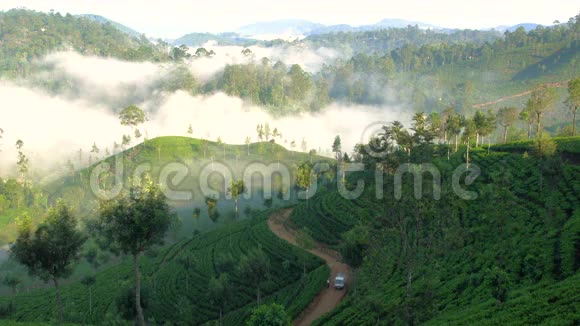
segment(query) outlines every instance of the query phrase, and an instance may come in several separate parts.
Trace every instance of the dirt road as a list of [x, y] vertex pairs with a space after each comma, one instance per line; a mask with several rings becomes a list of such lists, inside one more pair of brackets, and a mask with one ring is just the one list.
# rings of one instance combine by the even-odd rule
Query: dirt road
[[[316, 248], [308, 251], [325, 260], [328, 265], [331, 269], [330, 288], [324, 288], [313, 300], [309, 305], [294, 321], [294, 325], [299, 326], [303, 326], [310, 325], [312, 322], [331, 310], [339, 304], [346, 294], [346, 290], [336, 290], [332, 287], [334, 278], [338, 272], [347, 273], [347, 289], [349, 285], [350, 275], [350, 267], [339, 261], [339, 254], [335, 251], [327, 248], [322, 244], [316, 242]], [[295, 231], [287, 226], [287, 222], [293, 209], [284, 209], [272, 214], [268, 221], [269, 228], [279, 237], [287, 241], [292, 244], [296, 245]]]

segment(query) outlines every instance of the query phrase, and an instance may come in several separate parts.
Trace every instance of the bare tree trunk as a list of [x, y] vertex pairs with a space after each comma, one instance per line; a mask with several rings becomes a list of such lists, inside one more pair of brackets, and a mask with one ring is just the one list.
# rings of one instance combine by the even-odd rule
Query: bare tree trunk
[[407, 275], [406, 298], [407, 304], [407, 309], [408, 325], [414, 325], [413, 306], [412, 308], [411, 301], [412, 277], [412, 269], [411, 265], [408, 266]]
[[488, 154], [490, 153], [491, 137], [491, 135], [489, 135], [488, 138], [488, 146], [487, 150]]
[[458, 134], [456, 134], [455, 137], [455, 152], [459, 151], [458, 150]]
[[576, 136], [576, 108], [573, 112], [573, 136]]
[[467, 149], [466, 160], [467, 168], [469, 168], [469, 158], [470, 144], [470, 140], [468, 136], [467, 141]]
[[538, 113], [537, 116], [537, 125], [535, 138], [539, 138], [540, 136], [541, 117], [541, 114]]
[[507, 134], [508, 128], [506, 125], [504, 128], [504, 144], [507, 143]]
[[63, 315], [61, 299], [59, 283], [57, 278], [53, 278], [53, 282], [56, 290], [56, 301], [57, 307], [58, 321], [58, 325], [62, 325], [63, 319]]
[[137, 319], [140, 326], [145, 326], [145, 321], [143, 311], [141, 304], [141, 278], [139, 265], [139, 261], [140, 253], [134, 254], [135, 271], [136, 291], [135, 295], [136, 303]]
[[531, 136], [531, 124], [532, 123], [528, 122], [527, 135], [527, 139], [530, 140]]
[[234, 200], [235, 204], [235, 218], [237, 222], [238, 219], [238, 199], [236, 199]]

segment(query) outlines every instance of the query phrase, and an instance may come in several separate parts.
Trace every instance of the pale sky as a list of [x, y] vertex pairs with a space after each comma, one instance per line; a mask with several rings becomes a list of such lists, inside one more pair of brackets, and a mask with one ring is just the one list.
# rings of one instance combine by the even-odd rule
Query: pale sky
[[544, 24], [550, 24], [555, 20], [566, 21], [580, 12], [580, 4], [573, 0], [436, 0], [294, 0], [290, 1], [270, 0], [166, 0], [160, 1], [138, 0], [0, 0], [0, 10], [22, 7], [43, 11], [54, 9], [58, 12], [75, 14], [90, 13], [104, 16], [151, 36], [174, 38], [190, 32], [216, 32], [233, 31], [244, 25], [260, 21], [267, 21], [279, 19], [304, 19], [324, 24], [336, 24], [343, 23], [353, 25], [373, 24], [384, 18], [397, 18], [428, 23], [444, 27], [461, 28], [481, 28], [529, 22]]

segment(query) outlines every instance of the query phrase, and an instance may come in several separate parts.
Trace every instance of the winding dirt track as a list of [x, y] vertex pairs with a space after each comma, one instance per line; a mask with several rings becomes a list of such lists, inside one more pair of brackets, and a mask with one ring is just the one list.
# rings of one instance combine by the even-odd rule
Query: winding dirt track
[[[332, 287], [334, 278], [338, 272], [342, 272], [347, 274], [347, 289], [348, 289], [350, 278], [350, 267], [338, 260], [340, 256], [336, 251], [326, 248], [323, 244], [316, 242], [316, 248], [308, 251], [325, 260], [327, 264], [331, 269], [330, 288], [323, 288], [304, 311], [294, 320], [294, 325], [299, 326], [304, 326], [309, 325], [314, 321], [337, 306], [346, 295], [346, 290], [336, 290]], [[279, 237], [296, 246], [295, 231], [288, 226], [288, 222], [292, 209], [283, 209], [271, 215], [268, 221], [269, 228]]]

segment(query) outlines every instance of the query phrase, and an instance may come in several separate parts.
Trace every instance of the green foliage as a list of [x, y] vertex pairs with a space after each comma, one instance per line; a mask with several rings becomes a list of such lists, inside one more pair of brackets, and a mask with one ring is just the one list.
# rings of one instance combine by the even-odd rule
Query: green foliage
[[509, 275], [505, 271], [495, 266], [491, 269], [486, 270], [486, 281], [491, 289], [491, 295], [496, 299], [498, 303], [504, 303], [507, 299], [507, 295], [510, 285]]
[[124, 253], [134, 255], [140, 254], [154, 245], [161, 244], [171, 224], [176, 217], [171, 211], [165, 196], [157, 186], [149, 179], [144, 186], [132, 187], [129, 192], [111, 200], [100, 202], [99, 217], [95, 224], [96, 229], [100, 235], [109, 240], [112, 247]]
[[2, 285], [9, 287], [12, 291], [15, 295], [17, 291], [17, 287], [22, 281], [19, 277], [13, 274], [7, 274], [1, 281]]
[[346, 263], [355, 268], [358, 268], [363, 262], [364, 256], [369, 244], [369, 231], [367, 227], [363, 225], [358, 225], [353, 228], [342, 235], [343, 242], [340, 246], [340, 251], [342, 256]]
[[312, 166], [307, 162], [303, 162], [298, 168], [296, 178], [296, 182], [297, 186], [303, 189], [307, 190], [310, 188], [312, 181]]
[[253, 310], [252, 315], [249, 320], [247, 324], [249, 326], [288, 326], [292, 325], [291, 321], [284, 308], [284, 306], [277, 304], [271, 304], [269, 305], [262, 305]]
[[[231, 295], [223, 307], [223, 321], [225, 325], [241, 325], [246, 323], [256, 305], [255, 300], [256, 287], [250, 281], [237, 275], [238, 266], [243, 256], [247, 257], [261, 251], [269, 263], [270, 277], [261, 284], [262, 303], [267, 304], [275, 302], [284, 305], [290, 316], [295, 317], [302, 311], [325, 285], [329, 270], [322, 260], [280, 239], [269, 230], [267, 219], [271, 212], [256, 213], [253, 219], [246, 220], [200, 234], [162, 249], [156, 257], [143, 256], [141, 266], [145, 298], [148, 304], [144, 312], [148, 319], [155, 319], [156, 324], [170, 323], [192, 325], [210, 323], [219, 319], [219, 306], [210, 302], [209, 285], [212, 278], [219, 279], [222, 274], [227, 273]], [[126, 315], [130, 320], [134, 320], [135, 291], [130, 289], [134, 284], [134, 267], [131, 261], [123, 260], [118, 264], [96, 273], [96, 285], [92, 287], [93, 313], [89, 314], [87, 288], [78, 281], [62, 287], [64, 318], [67, 322], [97, 324], [103, 322], [103, 318], [113, 320], [120, 312], [116, 306], [117, 298], [125, 298], [125, 307], [130, 310]], [[54, 290], [42, 289], [26, 293], [22, 292], [17, 296], [0, 296], [0, 308], [14, 301], [14, 310], [7, 315], [7, 319], [35, 322], [46, 321], [52, 307], [46, 304], [54, 294]], [[306, 262], [307, 277], [302, 279], [302, 261]], [[179, 261], [191, 259], [188, 269]], [[284, 267], [285, 260], [289, 266]]]
[[167, 56], [162, 49], [152, 44], [145, 38], [133, 38], [118, 30], [110, 24], [102, 24], [85, 17], [75, 17], [69, 14], [64, 16], [59, 13], [44, 13], [21, 9], [14, 9], [4, 12], [0, 12], [0, 26], [3, 41], [0, 45], [0, 75], [11, 77], [24, 77], [30, 74], [35, 68], [35, 60], [51, 52], [67, 50], [71, 48], [82, 54], [116, 58], [128, 60], [148, 60], [155, 61], [166, 60]]
[[72, 264], [80, 259], [80, 250], [86, 239], [85, 235], [77, 229], [77, 221], [63, 201], [59, 201], [56, 206], [50, 209], [46, 221], [39, 226], [33, 234], [31, 228], [31, 223], [27, 221], [21, 224], [17, 240], [10, 248], [10, 256], [26, 267], [31, 275], [38, 277], [45, 281], [52, 281], [56, 289], [56, 301], [58, 313], [58, 324], [62, 324], [63, 319], [61, 299], [60, 298], [59, 279], [68, 278], [73, 272]]
[[[576, 155], [580, 154], [580, 137], [576, 136], [577, 137], [561, 137], [551, 138], [556, 143], [558, 152], [572, 155]], [[519, 141], [517, 142], [511, 142], [507, 144], [497, 145], [492, 145], [492, 150], [522, 153], [526, 151], [531, 152], [534, 146], [534, 141]]]
[[33, 233], [30, 224], [26, 223], [21, 226], [17, 240], [11, 248], [11, 256], [20, 263], [27, 267], [28, 271], [33, 275], [38, 277], [45, 281], [66, 278], [72, 274], [72, 264], [80, 258], [80, 249], [87, 238], [77, 229], [77, 220], [71, 213], [69, 208], [63, 203], [59, 202], [56, 206], [50, 209], [46, 221], [39, 226]]
[[555, 154], [557, 150], [557, 146], [556, 142], [552, 140], [550, 136], [542, 132], [534, 141], [534, 150], [535, 154], [539, 157], [543, 157], [543, 158], [551, 156]]
[[[577, 259], [580, 246], [578, 227], [579, 185], [580, 171], [577, 166], [559, 163], [557, 158], [547, 160], [543, 169], [543, 191], [538, 173], [539, 158], [533, 156], [525, 157], [520, 153], [492, 152], [473, 150], [471, 163], [481, 168], [481, 175], [468, 189], [478, 193], [477, 200], [462, 200], [445, 184], [455, 167], [462, 162], [461, 152], [434, 161], [442, 174], [441, 201], [432, 201], [429, 188], [421, 200], [415, 200], [404, 184], [402, 200], [393, 200], [392, 178], [385, 174], [384, 198], [377, 201], [373, 173], [359, 174], [367, 186], [362, 196], [354, 200], [344, 200], [336, 192], [321, 193], [312, 198], [309, 205], [300, 204], [290, 217], [297, 226], [310, 228], [317, 239], [335, 245], [346, 243], [350, 232], [362, 224], [368, 229], [368, 246], [364, 252], [364, 259], [356, 275], [356, 291], [334, 310], [317, 321], [313, 325], [376, 324], [405, 324], [412, 318], [415, 323], [439, 325], [454, 324], [568, 324], [580, 317], [575, 309], [579, 264]], [[558, 143], [562, 142], [578, 143], [577, 139], [555, 139]], [[412, 282], [408, 282], [408, 270], [412, 271]]]
[[[137, 314], [135, 301], [136, 299], [135, 288], [131, 287], [124, 290], [121, 295], [116, 298], [116, 308], [120, 315], [124, 320], [130, 321], [134, 321]], [[143, 309], [147, 309], [151, 304], [151, 297], [150, 290], [146, 287], [141, 290], [141, 305]]]
[[297, 244], [301, 247], [306, 250], [310, 250], [316, 247], [311, 231], [306, 228], [303, 228], [297, 232], [296, 239]]

